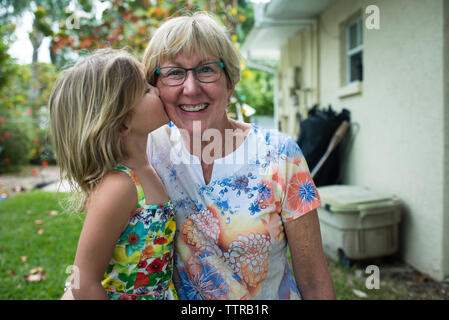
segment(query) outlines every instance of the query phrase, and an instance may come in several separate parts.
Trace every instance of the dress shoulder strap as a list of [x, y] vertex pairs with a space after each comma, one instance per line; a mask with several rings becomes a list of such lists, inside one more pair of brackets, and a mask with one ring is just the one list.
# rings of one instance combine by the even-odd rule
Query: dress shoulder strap
[[116, 167], [116, 170], [122, 171], [128, 174], [134, 183], [136, 187], [137, 194], [138, 200], [138, 207], [145, 205], [145, 198], [144, 194], [143, 189], [140, 182], [137, 177], [131, 169], [121, 164]]

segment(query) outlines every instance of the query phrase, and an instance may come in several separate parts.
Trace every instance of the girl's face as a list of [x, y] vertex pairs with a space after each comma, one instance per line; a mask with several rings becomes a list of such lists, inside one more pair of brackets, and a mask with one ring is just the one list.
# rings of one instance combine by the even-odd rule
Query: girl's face
[[159, 89], [148, 84], [143, 96], [137, 103], [132, 110], [130, 119], [127, 122], [127, 126], [130, 131], [139, 134], [145, 135], [169, 122], [169, 119], [165, 110], [165, 108], [159, 96]]
[[[210, 83], [203, 83], [197, 80], [192, 70], [187, 73], [186, 78], [183, 84], [176, 86], [168, 86], [163, 84], [159, 78], [156, 84], [160, 92], [160, 96], [166, 107], [167, 113], [176, 126], [186, 130], [191, 134], [193, 134], [194, 123], [201, 125], [201, 131], [211, 128], [220, 130], [226, 123], [227, 116], [225, 110], [226, 107], [234, 88], [228, 88], [226, 75], [224, 70], [221, 70], [222, 74], [218, 81]], [[220, 61], [219, 58], [211, 56], [204, 60], [197, 53], [187, 57], [182, 51], [171, 61], [166, 61], [159, 67], [173, 66], [187, 68], [192, 68], [207, 63]]]

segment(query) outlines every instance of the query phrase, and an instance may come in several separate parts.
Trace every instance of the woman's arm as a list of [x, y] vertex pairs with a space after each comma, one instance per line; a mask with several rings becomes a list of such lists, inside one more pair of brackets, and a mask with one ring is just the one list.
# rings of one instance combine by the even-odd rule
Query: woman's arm
[[303, 299], [335, 299], [335, 294], [332, 280], [328, 268], [322, 248], [321, 235], [317, 211], [313, 210], [294, 220], [283, 223], [291, 253], [293, 269], [297, 285], [302, 295]]
[[79, 289], [72, 288], [72, 293], [75, 299], [108, 299], [107, 293], [101, 285], [101, 281], [112, 256], [114, 248], [132, 212], [136, 208], [137, 202], [137, 195], [135, 187], [132, 181], [125, 173], [117, 172], [113, 172], [108, 174], [96, 188], [90, 197], [86, 206], [86, 216], [79, 240], [74, 264], [79, 268]]

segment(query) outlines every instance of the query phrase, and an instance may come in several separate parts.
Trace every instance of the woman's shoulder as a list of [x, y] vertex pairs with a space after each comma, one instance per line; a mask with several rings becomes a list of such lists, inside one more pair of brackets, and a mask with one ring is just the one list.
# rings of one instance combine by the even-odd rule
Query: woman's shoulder
[[152, 131], [149, 135], [149, 140], [161, 141], [164, 140], [168, 139], [173, 138], [173, 136], [178, 134], [178, 131], [176, 126], [171, 122], [165, 125], [164, 125], [159, 128]]
[[291, 149], [291, 148], [300, 150], [297, 143], [294, 138], [284, 133], [283, 133], [276, 129], [269, 129], [261, 127], [255, 124], [252, 124], [252, 127], [255, 134], [258, 137], [259, 143], [263, 143], [269, 146], [272, 146], [276, 148], [286, 149]]
[[169, 153], [170, 148], [171, 148], [178, 144], [181, 140], [181, 134], [177, 128], [174, 124], [170, 122], [170, 123], [163, 126], [153, 131], [148, 135], [147, 146], [147, 154], [151, 159], [151, 155], [154, 153], [160, 154]]

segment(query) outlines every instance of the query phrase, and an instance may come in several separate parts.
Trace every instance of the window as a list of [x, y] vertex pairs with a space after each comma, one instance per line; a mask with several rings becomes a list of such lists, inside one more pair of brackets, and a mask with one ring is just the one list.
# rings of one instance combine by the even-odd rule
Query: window
[[363, 81], [363, 41], [362, 34], [363, 28], [362, 19], [363, 18], [359, 17], [354, 21], [346, 26], [346, 84], [348, 84], [359, 81]]

